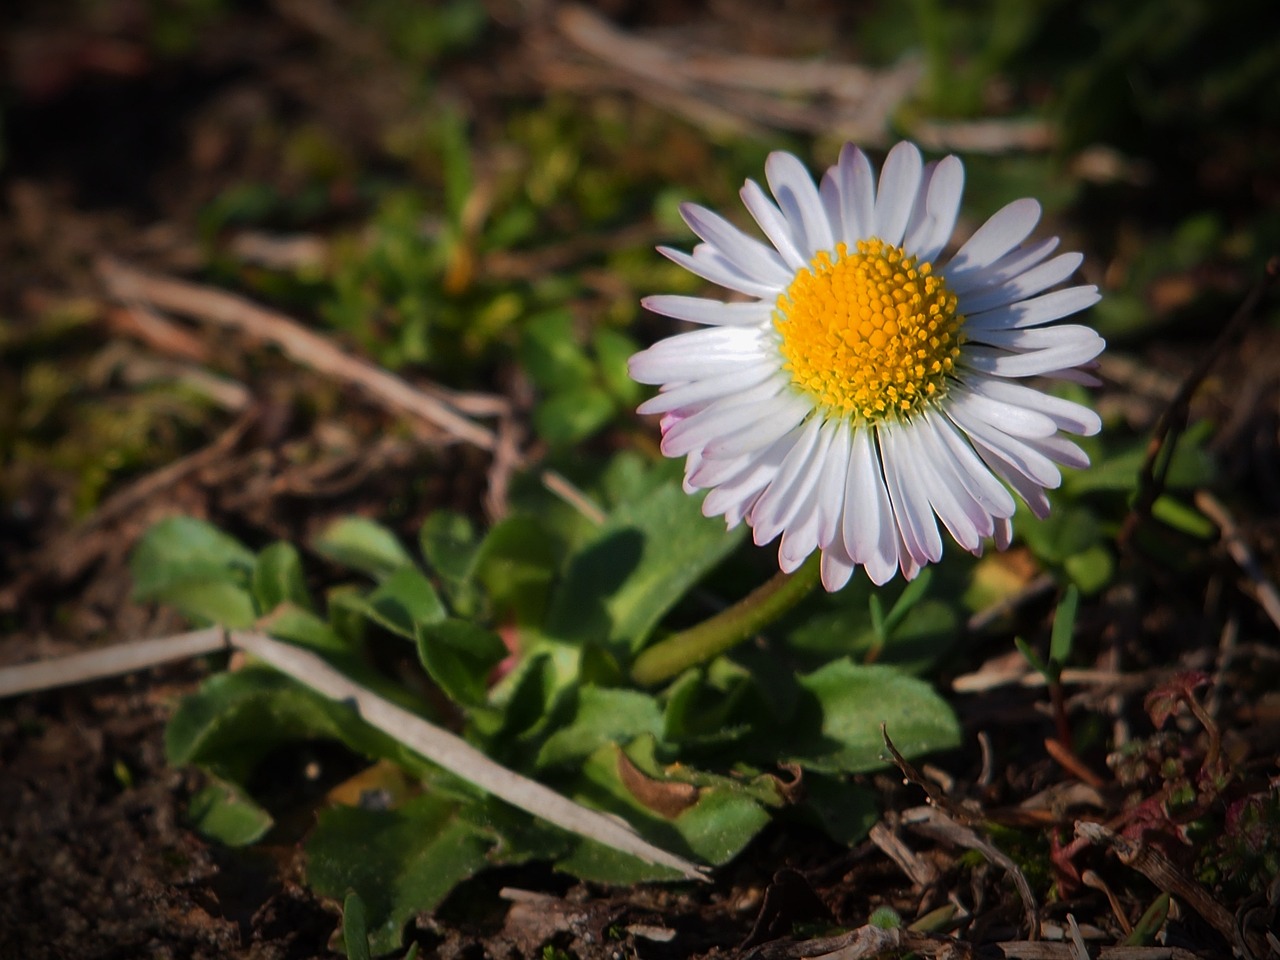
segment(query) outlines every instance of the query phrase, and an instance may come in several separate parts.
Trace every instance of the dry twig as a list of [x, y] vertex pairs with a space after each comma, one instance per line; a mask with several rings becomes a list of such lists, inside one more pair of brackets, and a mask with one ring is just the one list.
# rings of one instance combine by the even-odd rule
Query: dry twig
[[1178, 440], [1188, 421], [1193, 396], [1220, 356], [1253, 318], [1265, 295], [1280, 276], [1280, 257], [1271, 257], [1262, 275], [1250, 290], [1231, 318], [1223, 327], [1211, 347], [1204, 352], [1196, 366], [1185, 379], [1156, 424], [1141, 473], [1137, 496], [1116, 540], [1122, 549], [1128, 545], [1139, 524], [1148, 517], [1155, 502], [1163, 492]]
[[1213, 521], [1220, 528], [1222, 539], [1228, 552], [1249, 580], [1258, 602], [1276, 627], [1280, 629], [1280, 591], [1266, 575], [1232, 515], [1220, 501], [1207, 491], [1201, 490], [1196, 492], [1194, 499], [1196, 507]]
[[1229, 942], [1234, 944], [1249, 956], [1251, 946], [1242, 942], [1233, 915], [1214, 898], [1202, 885], [1186, 874], [1156, 848], [1130, 840], [1099, 823], [1081, 821], [1076, 824], [1076, 833], [1079, 838], [1111, 849], [1121, 861], [1144, 875], [1161, 891], [1170, 893], [1189, 905]]

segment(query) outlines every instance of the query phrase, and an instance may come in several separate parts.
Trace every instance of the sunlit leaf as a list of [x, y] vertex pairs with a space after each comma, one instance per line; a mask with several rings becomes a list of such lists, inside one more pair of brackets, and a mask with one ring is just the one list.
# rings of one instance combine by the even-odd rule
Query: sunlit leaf
[[416, 641], [420, 660], [432, 678], [451, 699], [464, 706], [478, 707], [486, 704], [489, 673], [509, 652], [499, 637], [488, 630], [470, 621], [453, 619], [432, 623], [418, 623]]
[[654, 697], [637, 691], [594, 687], [585, 687], [579, 691], [572, 717], [545, 741], [538, 755], [537, 763], [540, 768], [579, 761], [607, 743], [624, 743], [642, 734], [659, 734], [662, 726], [662, 713]]
[[252, 575], [253, 593], [260, 609], [269, 613], [282, 603], [290, 603], [305, 609], [312, 609], [313, 605], [305, 583], [305, 578], [299, 553], [292, 544], [282, 541], [271, 544], [262, 551], [256, 559]]
[[571, 559], [565, 576], [554, 595], [546, 631], [559, 639], [604, 640], [626, 657], [638, 649], [661, 618], [699, 579], [734, 548], [746, 530], [726, 532], [723, 524], [701, 516], [699, 499], [685, 494], [677, 485], [667, 485], [637, 502], [619, 507], [599, 530], [593, 539]]
[[205, 521], [190, 517], [173, 517], [160, 521], [148, 529], [131, 556], [130, 567], [134, 583], [134, 596], [141, 600], [159, 599], [159, 592], [169, 585], [181, 581], [219, 580], [246, 586], [255, 563], [255, 556], [237, 540]]
[[880, 726], [884, 724], [898, 749], [907, 757], [958, 745], [961, 731], [952, 710], [929, 685], [887, 666], [859, 665], [842, 658], [798, 679], [801, 687], [814, 699], [807, 706], [808, 722], [798, 722], [777, 740], [783, 756], [823, 772], [860, 772], [881, 767], [886, 763]]
[[352, 516], [340, 519], [328, 526], [311, 544], [315, 550], [336, 563], [364, 573], [376, 580], [384, 579], [401, 568], [412, 565], [413, 560], [394, 534], [386, 528], [366, 518]]
[[416, 567], [407, 566], [390, 573], [374, 591], [361, 598], [349, 598], [348, 605], [361, 609], [371, 621], [394, 633], [411, 640], [415, 640], [419, 626], [441, 622], [448, 614], [430, 582]]

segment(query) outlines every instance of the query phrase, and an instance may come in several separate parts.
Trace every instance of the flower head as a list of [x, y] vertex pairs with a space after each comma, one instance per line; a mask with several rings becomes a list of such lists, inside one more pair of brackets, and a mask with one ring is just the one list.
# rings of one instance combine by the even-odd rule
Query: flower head
[[663, 247], [661, 253], [701, 277], [746, 297], [732, 302], [672, 295], [646, 297], [647, 309], [706, 327], [662, 340], [631, 358], [631, 377], [662, 388], [639, 412], [662, 414], [663, 453], [686, 457], [685, 490], [709, 489], [702, 512], [724, 516], [730, 528], [745, 520], [762, 546], [780, 536], [779, 564], [791, 572], [818, 549], [825, 588], [840, 589], [860, 564], [875, 583], [887, 582], [900, 568], [908, 579], [943, 553], [938, 521], [962, 547], [978, 554], [989, 537], [1002, 549], [1010, 542], [1015, 492], [1038, 517], [1050, 510], [1045, 491], [1061, 484], [1059, 465], [1086, 467], [1088, 457], [1063, 434], [1092, 435], [1101, 427], [1094, 411], [1018, 382], [1034, 376], [1094, 382], [1087, 369], [1105, 343], [1086, 325], [1050, 324], [1097, 302], [1096, 286], [1082, 285], [1044, 292], [1068, 279], [1083, 261], [1079, 253], [1054, 254], [1058, 239], [1028, 240], [1041, 211], [1034, 199], [1015, 200], [997, 212], [950, 257], [942, 256], [954, 229], [963, 187], [963, 166], [954, 155], [925, 166], [915, 145], [900, 143], [888, 153], [878, 185], [868, 157], [848, 144], [817, 187], [799, 160], [786, 152], [769, 155], [765, 175], [774, 199], [748, 180], [740, 196], [770, 243], [751, 238], [708, 209], [685, 203], [681, 215], [701, 240], [691, 255]]

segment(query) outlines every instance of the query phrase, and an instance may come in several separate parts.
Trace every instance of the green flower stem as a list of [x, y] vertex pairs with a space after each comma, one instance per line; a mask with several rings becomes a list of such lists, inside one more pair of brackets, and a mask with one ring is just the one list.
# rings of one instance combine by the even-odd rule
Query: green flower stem
[[637, 658], [632, 669], [632, 678], [638, 684], [646, 686], [658, 684], [677, 675], [689, 667], [708, 662], [758, 632], [797, 604], [818, 584], [820, 577], [820, 553], [816, 551], [792, 574], [779, 573], [737, 603], [700, 624], [675, 634], [645, 650]]

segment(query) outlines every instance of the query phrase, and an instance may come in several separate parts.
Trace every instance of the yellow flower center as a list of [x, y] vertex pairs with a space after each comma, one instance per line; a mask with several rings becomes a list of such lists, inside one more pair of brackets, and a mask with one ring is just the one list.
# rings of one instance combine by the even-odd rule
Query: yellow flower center
[[943, 397], [961, 347], [964, 317], [956, 314], [957, 298], [927, 262], [920, 263], [901, 248], [874, 238], [860, 241], [854, 254], [841, 242], [833, 254], [821, 250], [806, 268], [801, 269], [777, 302], [774, 323], [781, 336], [781, 350], [794, 384], [832, 415], [841, 415], [857, 422], [876, 422], [909, 417], [927, 402]]

